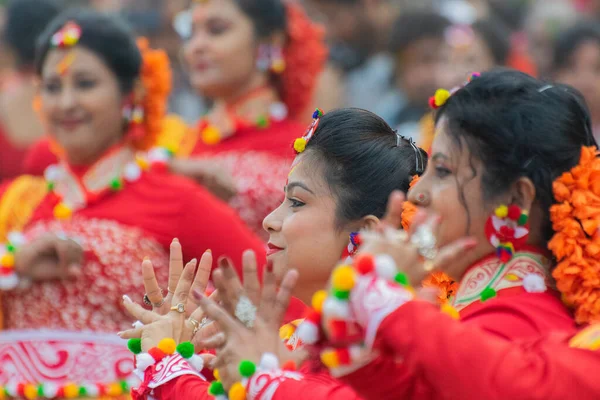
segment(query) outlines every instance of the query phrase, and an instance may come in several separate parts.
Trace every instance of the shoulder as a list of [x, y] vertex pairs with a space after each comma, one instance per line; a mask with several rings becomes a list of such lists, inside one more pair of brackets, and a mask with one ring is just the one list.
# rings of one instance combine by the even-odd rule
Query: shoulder
[[23, 166], [25, 173], [33, 175], [42, 176], [45, 170], [48, 166], [57, 162], [58, 160], [57, 156], [53, 153], [51, 144], [48, 139], [44, 138], [44, 139], [39, 140], [31, 146], [26, 155]]

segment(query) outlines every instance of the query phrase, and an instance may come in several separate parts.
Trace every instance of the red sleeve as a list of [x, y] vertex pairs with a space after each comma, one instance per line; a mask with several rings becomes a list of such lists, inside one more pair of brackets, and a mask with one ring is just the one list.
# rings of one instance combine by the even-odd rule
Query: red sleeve
[[329, 374], [325, 373], [311, 373], [305, 374], [302, 380], [287, 379], [280, 384], [271, 400], [305, 399], [324, 400], [359, 400], [360, 398], [353, 389], [332, 378]]
[[41, 139], [34, 144], [28, 151], [23, 162], [24, 173], [36, 176], [43, 176], [45, 169], [49, 166], [58, 162], [57, 156], [51, 151], [50, 142], [46, 139]]
[[[466, 325], [441, 314], [435, 306], [419, 302], [412, 302], [401, 307], [386, 318], [380, 327], [378, 337], [398, 356], [403, 358], [407, 368], [420, 373], [427, 384], [436, 394], [434, 398], [484, 398], [488, 400], [526, 397], [532, 400], [540, 399], [595, 398], [600, 392], [600, 382], [590, 371], [600, 370], [600, 352], [569, 348], [564, 341], [551, 336], [525, 341], [509, 342], [475, 327]], [[402, 380], [382, 370], [384, 378], [379, 381], [390, 390], [406, 384]]]
[[208, 394], [209, 383], [199, 377], [192, 375], [185, 375], [174, 379], [165, 384], [153, 389], [154, 397], [159, 400], [178, 400], [182, 399], [191, 400], [214, 400], [214, 397]]
[[241, 276], [242, 254], [246, 249], [253, 249], [257, 255], [259, 268], [266, 264], [265, 246], [246, 226], [230, 207], [213, 196], [206, 190], [196, 185], [190, 185], [187, 195], [180, 212], [179, 227], [180, 235], [179, 239], [183, 248], [185, 259], [198, 258], [209, 248], [212, 252], [215, 260], [222, 256], [227, 256], [231, 258]]

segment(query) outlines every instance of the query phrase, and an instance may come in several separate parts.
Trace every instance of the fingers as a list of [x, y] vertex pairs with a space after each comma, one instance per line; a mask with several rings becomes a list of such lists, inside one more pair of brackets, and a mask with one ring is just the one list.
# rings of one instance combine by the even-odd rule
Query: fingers
[[477, 240], [473, 238], [462, 238], [451, 243], [441, 248], [438, 252], [436, 257], [433, 261], [433, 270], [439, 270], [443, 266], [447, 267], [449, 265], [455, 262], [464, 256], [465, 251], [471, 250], [473, 248], [477, 245]]
[[288, 309], [293, 290], [296, 285], [298, 280], [299, 274], [297, 270], [291, 270], [287, 272], [282, 281], [279, 292], [277, 294], [273, 313], [272, 322], [276, 323], [277, 327], [281, 326], [284, 316]]
[[429, 218], [428, 214], [424, 211], [423, 210], [419, 210], [415, 215], [409, 228], [409, 234], [412, 235], [420, 225], [422, 225]]
[[187, 263], [184, 269], [180, 279], [175, 290], [175, 294], [173, 296], [171, 305], [175, 305], [181, 303], [186, 304], [190, 291], [194, 277], [194, 273], [196, 268], [197, 261], [198, 260], [194, 259]]
[[406, 198], [404, 194], [400, 191], [395, 190], [391, 193], [389, 197], [385, 216], [383, 217], [383, 221], [385, 225], [389, 226], [395, 229], [402, 229], [402, 218], [403, 204]]
[[218, 305], [213, 301], [207, 298], [203, 293], [194, 290], [194, 295], [201, 308], [204, 310], [206, 316], [215, 322], [218, 323], [221, 329], [226, 332], [230, 332], [237, 329], [241, 329], [244, 327], [230, 316], [223, 308]]
[[191, 293], [196, 290], [197, 290], [203, 293], [205, 292], [211, 274], [213, 258], [211, 250], [205, 251], [200, 260], [194, 280], [190, 292], [191, 300], [195, 302], [194, 296], [191, 296]]
[[157, 280], [155, 274], [152, 262], [148, 259], [144, 259], [142, 263], [142, 273], [144, 284], [144, 288], [147, 296], [151, 303], [160, 303], [163, 298], [162, 293]]
[[268, 321], [272, 320], [277, 293], [276, 277], [273, 271], [273, 266], [271, 262], [269, 262], [265, 271], [263, 278], [263, 285], [259, 309], [258, 314], [263, 320]]
[[243, 285], [245, 293], [254, 304], [258, 304], [261, 292], [260, 283], [258, 277], [258, 272], [256, 256], [253, 250], [245, 250], [242, 257], [243, 269]]
[[125, 331], [119, 332], [118, 331], [118, 336], [123, 339], [140, 338], [142, 337], [143, 330], [143, 326], [139, 328], [131, 329]]
[[243, 292], [242, 284], [240, 283], [236, 273], [230, 262], [227, 258], [223, 257], [218, 260], [219, 268], [213, 272], [213, 282], [221, 294], [222, 305], [226, 311], [233, 315], [235, 314], [235, 309], [239, 300], [239, 298]]
[[123, 304], [126, 310], [136, 319], [140, 321], [145, 325], [151, 324], [153, 322], [157, 321], [160, 317], [156, 314], [150, 311], [145, 309], [137, 303], [133, 302], [129, 296], [125, 295], [123, 297]]
[[55, 248], [57, 253], [59, 270], [66, 277], [76, 277], [81, 275], [81, 266], [83, 259], [83, 249], [75, 241], [68, 239], [55, 237]]
[[220, 332], [206, 339], [201, 342], [203, 348], [208, 349], [216, 349], [220, 348], [225, 345], [226, 341], [226, 339], [225, 335], [221, 332]]
[[183, 268], [183, 260], [182, 249], [180, 244], [177, 238], [174, 238], [170, 246], [169, 276], [168, 285], [168, 292], [172, 295], [175, 291], [181, 275]]

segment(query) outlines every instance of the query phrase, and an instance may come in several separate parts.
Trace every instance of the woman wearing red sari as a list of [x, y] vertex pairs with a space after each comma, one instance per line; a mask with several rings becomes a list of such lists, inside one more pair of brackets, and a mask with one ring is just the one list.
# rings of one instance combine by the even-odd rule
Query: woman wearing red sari
[[157, 155], [143, 153], [160, 129], [170, 87], [170, 69], [164, 52], [151, 50], [141, 42], [142, 53], [129, 31], [115, 19], [90, 11], [77, 11], [62, 15], [50, 25], [40, 40], [37, 69], [41, 82], [41, 109], [53, 138], [60, 147], [61, 161], [46, 170], [45, 178], [22, 176], [4, 186], [0, 200], [0, 231], [3, 243], [0, 258], [0, 286], [9, 292], [2, 294], [4, 330], [0, 335], [0, 383], [9, 396], [32, 398], [33, 390], [48, 397], [71, 397], [75, 394], [90, 396], [121, 393], [133, 367], [129, 356], [121, 351], [120, 339], [115, 339], [113, 331], [126, 329], [130, 324], [120, 301], [122, 292], [136, 293], [143, 290], [143, 281], [130, 267], [146, 256], [151, 258], [160, 276], [165, 276], [169, 245], [174, 237], [185, 247], [187, 259], [201, 256], [207, 249], [220, 256], [227, 255], [240, 262], [242, 250], [252, 247], [264, 261], [262, 245], [228, 206], [190, 180], [167, 173], [166, 160]]

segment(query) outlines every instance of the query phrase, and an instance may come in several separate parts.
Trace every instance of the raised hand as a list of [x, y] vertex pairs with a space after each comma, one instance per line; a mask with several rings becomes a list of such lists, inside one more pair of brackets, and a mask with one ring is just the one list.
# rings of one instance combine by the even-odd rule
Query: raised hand
[[46, 234], [35, 239], [21, 248], [20, 248], [15, 257], [15, 270], [19, 275], [30, 279], [34, 281], [43, 281], [59, 279], [71, 279], [76, 278], [81, 275], [81, 268], [84, 256], [82, 247], [76, 241], [66, 238], [62, 238], [53, 234]]

